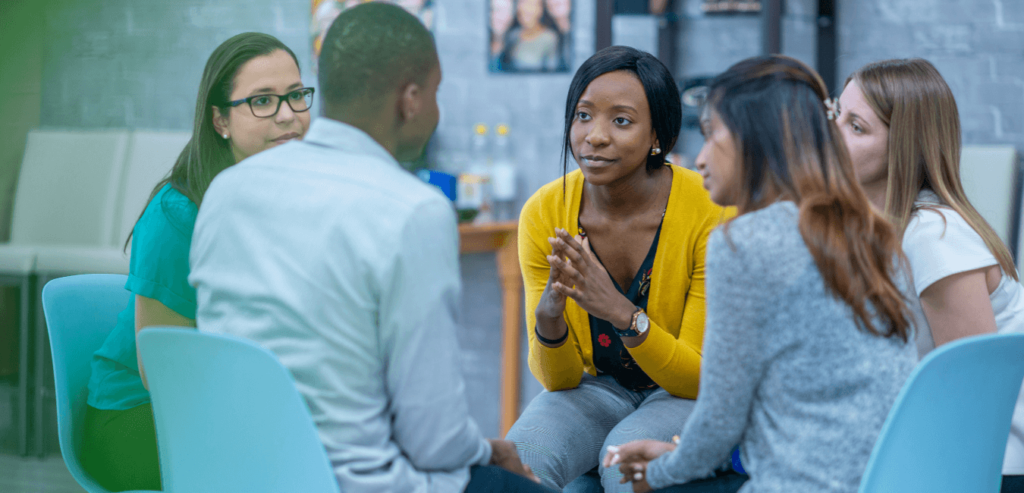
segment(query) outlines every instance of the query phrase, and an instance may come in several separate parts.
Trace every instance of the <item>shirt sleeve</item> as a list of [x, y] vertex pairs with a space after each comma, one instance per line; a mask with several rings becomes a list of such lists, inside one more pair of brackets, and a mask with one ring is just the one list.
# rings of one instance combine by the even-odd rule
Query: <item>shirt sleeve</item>
[[649, 463], [647, 479], [652, 488], [657, 489], [707, 476], [726, 460], [731, 449], [740, 441], [748, 423], [756, 389], [760, 385], [766, 366], [758, 329], [762, 322], [762, 316], [770, 300], [771, 290], [752, 286], [751, 279], [761, 278], [756, 273], [760, 264], [749, 260], [742, 249], [734, 248], [719, 229], [712, 234], [708, 247], [707, 263], [707, 321], [703, 349], [703, 362], [700, 374], [700, 397], [682, 432], [679, 448]]
[[921, 209], [914, 213], [904, 234], [902, 246], [912, 272], [915, 290], [918, 296], [931, 285], [948, 276], [998, 264], [998, 261], [989, 249], [980, 235], [955, 211], [943, 207], [940, 212], [934, 209]]
[[421, 206], [405, 220], [400, 236], [394, 239], [398, 249], [385, 271], [380, 297], [380, 333], [392, 419], [394, 439], [411, 463], [420, 471], [447, 471], [490, 462], [491, 448], [468, 413], [464, 382], [460, 370], [460, 355], [456, 335], [456, 315], [461, 293], [458, 258], [458, 235], [454, 213], [449, 203], [439, 195]]
[[126, 288], [136, 294], [158, 301], [180, 315], [190, 319], [196, 319], [196, 291], [188, 284], [189, 266], [189, 254], [193, 229], [197, 212], [195, 206], [185, 197], [170, 189], [166, 189], [152, 200], [135, 226], [133, 232], [129, 276]]
[[[557, 348], [551, 348], [540, 343], [536, 336], [536, 309], [549, 279], [550, 265], [546, 258], [553, 249], [546, 239], [555, 234], [552, 226], [549, 232], [542, 216], [545, 212], [536, 195], [524, 207], [521, 213], [518, 235], [519, 258], [525, 289], [525, 317], [527, 330], [529, 351], [528, 361], [531, 372], [538, 381], [549, 391], [569, 389], [577, 387], [581, 380], [584, 367], [578, 341], [567, 316], [567, 311], [563, 313], [568, 329], [568, 339]], [[574, 302], [567, 299], [567, 305]]]

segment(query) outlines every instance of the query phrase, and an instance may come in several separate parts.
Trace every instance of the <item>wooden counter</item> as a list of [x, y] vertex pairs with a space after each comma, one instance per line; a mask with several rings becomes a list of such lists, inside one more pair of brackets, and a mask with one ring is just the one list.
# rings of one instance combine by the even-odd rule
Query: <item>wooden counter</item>
[[502, 328], [500, 416], [499, 427], [500, 437], [504, 437], [519, 415], [520, 387], [520, 352], [521, 328], [523, 312], [523, 284], [518, 260], [517, 239], [517, 221], [509, 221], [479, 224], [459, 224], [460, 244], [460, 253], [473, 253], [496, 252], [497, 269], [502, 293]]

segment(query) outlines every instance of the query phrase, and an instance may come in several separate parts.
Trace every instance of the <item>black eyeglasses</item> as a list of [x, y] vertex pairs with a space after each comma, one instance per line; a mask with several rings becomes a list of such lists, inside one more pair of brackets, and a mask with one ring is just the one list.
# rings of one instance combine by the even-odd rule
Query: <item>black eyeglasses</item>
[[313, 99], [314, 88], [310, 87], [305, 87], [290, 92], [285, 95], [268, 94], [256, 95], [241, 99], [228, 102], [224, 106], [236, 107], [242, 104], [248, 104], [254, 116], [261, 118], [269, 118], [275, 116], [278, 112], [282, 102], [286, 101], [291, 110], [296, 113], [308, 111], [311, 107]]

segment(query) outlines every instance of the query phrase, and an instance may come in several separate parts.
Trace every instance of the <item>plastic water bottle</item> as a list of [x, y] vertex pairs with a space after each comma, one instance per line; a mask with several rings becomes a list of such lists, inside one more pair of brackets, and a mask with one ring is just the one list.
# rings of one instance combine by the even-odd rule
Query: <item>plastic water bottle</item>
[[491, 172], [491, 196], [493, 200], [496, 218], [500, 220], [509, 220], [515, 218], [514, 203], [516, 196], [516, 168], [512, 160], [508, 133], [509, 129], [506, 124], [497, 125], [493, 158], [493, 166]]

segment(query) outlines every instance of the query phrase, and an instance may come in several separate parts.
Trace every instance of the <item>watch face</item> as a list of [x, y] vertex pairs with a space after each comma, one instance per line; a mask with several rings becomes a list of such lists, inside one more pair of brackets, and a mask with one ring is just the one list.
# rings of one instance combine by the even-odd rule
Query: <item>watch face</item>
[[638, 332], [642, 334], [648, 330], [649, 326], [649, 319], [646, 313], [641, 312], [638, 316], [636, 322], [636, 328]]

